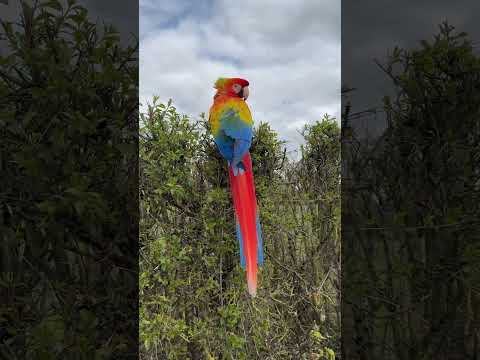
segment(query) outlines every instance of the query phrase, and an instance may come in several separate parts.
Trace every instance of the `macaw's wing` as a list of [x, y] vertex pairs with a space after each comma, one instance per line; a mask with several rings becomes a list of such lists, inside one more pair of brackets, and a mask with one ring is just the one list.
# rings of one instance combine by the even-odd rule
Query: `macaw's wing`
[[237, 235], [240, 247], [240, 259], [242, 267], [246, 269], [247, 281], [249, 293], [253, 296], [256, 296], [257, 280], [257, 267], [263, 263], [263, 249], [260, 225], [256, 207], [256, 200], [250, 154], [247, 152], [242, 160], [245, 165], [245, 172], [236, 176], [233, 175], [233, 170], [229, 166], [229, 171], [232, 195], [235, 209]]
[[220, 112], [218, 121], [220, 129], [224, 131], [226, 135], [234, 139], [242, 139], [247, 141], [251, 141], [253, 134], [253, 122], [249, 108], [243, 100], [237, 99], [232, 99], [224, 104], [222, 111]]
[[244, 269], [245, 271], [246, 267], [246, 261], [243, 249], [244, 247], [241, 231], [239, 220], [237, 216], [235, 214], [236, 228], [236, 232], [237, 238], [239, 242], [240, 254], [240, 264], [243, 270]]

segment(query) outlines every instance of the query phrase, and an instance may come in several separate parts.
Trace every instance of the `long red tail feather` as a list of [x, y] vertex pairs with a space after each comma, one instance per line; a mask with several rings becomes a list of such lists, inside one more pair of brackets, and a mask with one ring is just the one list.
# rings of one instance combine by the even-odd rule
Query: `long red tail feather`
[[243, 247], [243, 252], [246, 262], [246, 270], [248, 289], [251, 296], [255, 296], [257, 287], [258, 242], [257, 235], [257, 225], [256, 200], [250, 154], [248, 152], [242, 160], [245, 166], [245, 172], [241, 175], [234, 176], [231, 166], [229, 169], [231, 188], [235, 211], [240, 225]]

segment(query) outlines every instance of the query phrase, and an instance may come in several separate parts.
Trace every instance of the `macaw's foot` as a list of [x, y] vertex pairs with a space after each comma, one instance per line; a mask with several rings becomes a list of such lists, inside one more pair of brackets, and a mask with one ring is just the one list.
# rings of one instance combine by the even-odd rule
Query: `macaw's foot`
[[235, 177], [239, 175], [243, 175], [245, 172], [245, 170], [243, 168], [239, 167], [235, 167], [234, 169], [233, 167], [233, 172]]
[[232, 168], [234, 176], [243, 175], [245, 172], [245, 168], [242, 162], [240, 162], [235, 165], [237, 166], [232, 166]]

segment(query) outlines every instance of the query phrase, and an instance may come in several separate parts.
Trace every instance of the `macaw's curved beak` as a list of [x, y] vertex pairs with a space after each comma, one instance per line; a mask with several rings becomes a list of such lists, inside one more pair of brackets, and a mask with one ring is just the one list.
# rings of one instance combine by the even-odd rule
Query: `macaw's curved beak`
[[249, 88], [250, 87], [247, 86], [243, 87], [242, 91], [243, 99], [246, 100], [247, 100], [247, 99], [249, 95]]

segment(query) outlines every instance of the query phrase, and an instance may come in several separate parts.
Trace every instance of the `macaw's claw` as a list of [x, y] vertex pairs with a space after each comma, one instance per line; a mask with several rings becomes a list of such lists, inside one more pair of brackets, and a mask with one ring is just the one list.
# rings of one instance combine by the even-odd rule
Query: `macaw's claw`
[[246, 172], [240, 167], [235, 167], [234, 169], [233, 167], [233, 172], [235, 177], [239, 175], [242, 175]]
[[232, 168], [234, 176], [243, 175], [245, 173], [245, 169], [244, 165], [240, 162], [235, 165], [237, 166], [232, 166]]

